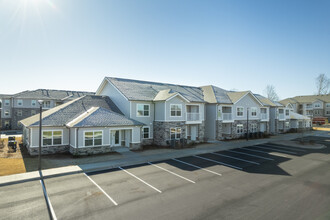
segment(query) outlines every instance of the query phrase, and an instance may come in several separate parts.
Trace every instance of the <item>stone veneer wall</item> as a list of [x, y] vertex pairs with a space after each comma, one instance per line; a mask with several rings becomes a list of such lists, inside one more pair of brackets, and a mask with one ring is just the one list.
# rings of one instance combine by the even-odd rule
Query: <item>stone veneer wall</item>
[[155, 145], [164, 146], [168, 146], [167, 140], [168, 142], [170, 139], [170, 128], [179, 127], [181, 128], [181, 137], [186, 137], [186, 126], [184, 121], [172, 122], [166, 122], [154, 121], [153, 132], [154, 143]]
[[216, 121], [215, 125], [216, 123], [215, 139], [220, 140], [224, 139], [223, 138], [223, 135], [226, 135], [222, 133], [222, 124], [223, 124], [221, 120], [216, 120]]
[[[65, 145], [66, 146], [42, 146], [41, 150], [41, 154], [44, 155], [54, 154], [59, 153], [64, 153], [69, 152], [69, 146]], [[28, 151], [30, 155], [34, 156], [39, 154], [39, 147], [27, 147]]]
[[[235, 120], [233, 124], [232, 122], [232, 138], [238, 138], [242, 137], [247, 133], [247, 129], [246, 124], [247, 126], [247, 120], [236, 120], [236, 122]], [[250, 129], [252, 124], [257, 124], [257, 131], [261, 130], [260, 129], [259, 120], [249, 120], [249, 131]], [[237, 124], [243, 124], [243, 133], [241, 134], [237, 134], [237, 127], [236, 129]]]
[[104, 145], [106, 146], [89, 147], [81, 147], [75, 148], [71, 146], [69, 150], [71, 154], [76, 155], [90, 155], [106, 153], [115, 151], [108, 145]]
[[130, 150], [137, 150], [141, 149], [141, 144], [139, 143], [130, 143]]
[[203, 122], [200, 124], [198, 124], [198, 134], [199, 142], [205, 142], [205, 121], [201, 121]]

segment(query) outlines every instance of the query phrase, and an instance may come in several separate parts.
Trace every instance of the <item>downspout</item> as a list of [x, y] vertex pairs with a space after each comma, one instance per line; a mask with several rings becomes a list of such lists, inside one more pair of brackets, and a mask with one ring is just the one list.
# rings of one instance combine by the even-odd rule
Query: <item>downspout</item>
[[78, 142], [78, 134], [79, 128], [76, 128], [76, 138], [75, 136], [76, 140], [75, 142], [76, 146], [76, 153], [78, 150], [78, 145], [79, 147]]

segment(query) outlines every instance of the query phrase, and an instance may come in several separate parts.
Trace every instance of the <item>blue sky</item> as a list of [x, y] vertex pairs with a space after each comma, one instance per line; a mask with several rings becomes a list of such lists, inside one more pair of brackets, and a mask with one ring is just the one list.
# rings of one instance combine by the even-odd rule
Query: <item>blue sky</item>
[[273, 84], [281, 99], [298, 95], [315, 94], [315, 79], [319, 73], [329, 74], [330, 66], [330, 1], [313, 0], [309, 1], [279, 0], [275, 1], [255, 0], [218, 0], [214, 1], [206, 0], [58, 0], [0, 0], [0, 93], [8, 94], [41, 88], [95, 91], [105, 76], [119, 77], [172, 83], [197, 86], [213, 84], [225, 89], [248, 90], [262, 94], [267, 84]]

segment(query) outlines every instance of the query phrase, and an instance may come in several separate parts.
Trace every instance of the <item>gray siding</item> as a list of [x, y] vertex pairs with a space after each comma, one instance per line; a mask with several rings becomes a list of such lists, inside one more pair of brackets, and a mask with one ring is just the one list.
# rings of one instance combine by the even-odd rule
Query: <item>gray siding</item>
[[[155, 107], [153, 103], [151, 102], [147, 102], [131, 101], [131, 119], [132, 119], [136, 120], [145, 124], [145, 126], [150, 126], [150, 138], [154, 137], [153, 136], [153, 122], [155, 118]], [[137, 105], [140, 104], [148, 104], [150, 107], [149, 112], [149, 116], [143, 116], [141, 117], [137, 116]]]
[[156, 102], [155, 105], [155, 121], [164, 121], [165, 119], [165, 102]]
[[[186, 119], [186, 110], [185, 105], [186, 103], [180, 98], [176, 97], [166, 102], [165, 103], [165, 107], [166, 115], [165, 120], [168, 121], [185, 121]], [[182, 107], [182, 112], [181, 116], [177, 117], [178, 116], [172, 117], [170, 115], [170, 108], [171, 104], [180, 104]]]
[[216, 113], [217, 105], [215, 104], [208, 104], [207, 103], [206, 108], [205, 128], [205, 137], [208, 139], [213, 140], [217, 137], [215, 136], [216, 130]]
[[99, 92], [101, 93], [97, 95], [102, 95], [109, 96], [110, 98], [122, 112], [126, 117], [130, 117], [130, 102], [120, 93], [119, 93], [117, 89], [113, 87], [114, 86], [107, 82], [106, 81], [104, 88]]
[[[256, 120], [260, 119], [260, 105], [252, 96], [248, 94], [242, 99], [233, 105], [233, 116], [234, 120], [246, 120], [247, 118], [247, 107], [249, 107], [249, 120]], [[243, 117], [237, 117], [237, 107], [242, 107], [244, 108], [243, 113]], [[251, 107], [256, 107], [257, 109], [257, 117], [251, 117]]]
[[[64, 127], [44, 127], [42, 131], [57, 130], [62, 130], [63, 132], [63, 138], [62, 145], [69, 145], [69, 129], [68, 129]], [[32, 144], [29, 146], [34, 147], [38, 147], [39, 145], [39, 128], [37, 127], [33, 127], [32, 129], [31, 127], [32, 137]]]

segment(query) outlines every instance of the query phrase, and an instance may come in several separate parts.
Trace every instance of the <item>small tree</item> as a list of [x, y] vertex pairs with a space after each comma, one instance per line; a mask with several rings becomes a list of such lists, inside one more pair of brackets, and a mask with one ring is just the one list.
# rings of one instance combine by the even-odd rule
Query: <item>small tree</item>
[[329, 94], [330, 81], [327, 76], [323, 73], [324, 74], [319, 74], [319, 76], [315, 79], [316, 81], [317, 95], [320, 95]]
[[277, 94], [274, 86], [272, 85], [267, 85], [264, 91], [264, 93], [268, 99], [270, 99], [272, 101], [277, 101], [279, 100], [279, 96]]

